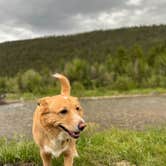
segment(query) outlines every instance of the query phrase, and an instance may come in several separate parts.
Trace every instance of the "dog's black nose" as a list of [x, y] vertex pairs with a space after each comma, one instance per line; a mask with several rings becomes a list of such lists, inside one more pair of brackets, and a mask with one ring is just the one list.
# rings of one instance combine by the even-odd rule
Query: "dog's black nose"
[[78, 125], [78, 129], [81, 131], [83, 131], [86, 126], [87, 125], [83, 122], [80, 122]]

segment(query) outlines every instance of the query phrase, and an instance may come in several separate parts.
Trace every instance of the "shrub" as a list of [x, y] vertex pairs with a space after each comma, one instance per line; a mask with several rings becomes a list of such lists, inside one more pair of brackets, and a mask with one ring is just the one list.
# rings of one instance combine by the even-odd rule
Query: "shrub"
[[73, 93], [77, 96], [82, 96], [83, 92], [85, 89], [83, 85], [79, 82], [74, 82], [72, 85]]
[[159, 76], [157, 76], [153, 74], [152, 75], [152, 76], [148, 78], [147, 85], [148, 83], [149, 87], [153, 87], [151, 88], [158, 87], [160, 85], [160, 81]]
[[123, 90], [129, 90], [135, 88], [136, 86], [134, 82], [130, 77], [126, 76], [118, 76], [116, 80], [114, 85], [113, 86], [114, 89]]
[[42, 83], [42, 79], [41, 75], [37, 72], [31, 69], [29, 70], [28, 70], [24, 73], [23, 74], [21, 77], [20, 83], [21, 85], [21, 90], [24, 92], [32, 92], [37, 93], [39, 91], [40, 93]]
[[160, 87], [165, 88], [166, 88], [166, 77], [164, 76], [160, 76]]
[[0, 77], [0, 95], [2, 93], [6, 93], [7, 91], [7, 78], [3, 77]]
[[71, 81], [78, 81], [83, 83], [83, 86], [84, 84], [87, 88], [90, 84], [89, 74], [90, 70], [90, 66], [88, 62], [84, 60], [77, 58], [75, 59], [74, 59], [70, 62], [67, 63], [64, 70], [65, 74], [69, 77]]
[[12, 93], [18, 93], [19, 91], [19, 87], [17, 79], [17, 77], [11, 77], [13, 78], [8, 78], [6, 85], [7, 83], [7, 92]]

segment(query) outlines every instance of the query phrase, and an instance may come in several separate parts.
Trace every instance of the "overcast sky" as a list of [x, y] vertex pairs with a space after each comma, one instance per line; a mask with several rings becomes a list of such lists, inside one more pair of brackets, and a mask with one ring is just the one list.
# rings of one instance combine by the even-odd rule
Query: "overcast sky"
[[122, 27], [138, 25], [161, 24], [166, 24], [166, 0], [0, 0], [0, 42], [6, 41], [32, 38], [41, 36], [54, 35], [71, 34], [81, 32], [103, 29], [112, 29]]

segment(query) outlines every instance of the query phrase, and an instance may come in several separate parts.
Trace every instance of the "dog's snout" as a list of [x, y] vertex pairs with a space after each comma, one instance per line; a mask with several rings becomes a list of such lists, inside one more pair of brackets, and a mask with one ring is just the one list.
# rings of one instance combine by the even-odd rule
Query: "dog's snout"
[[78, 125], [78, 129], [81, 131], [83, 131], [86, 126], [87, 125], [83, 122], [80, 122]]

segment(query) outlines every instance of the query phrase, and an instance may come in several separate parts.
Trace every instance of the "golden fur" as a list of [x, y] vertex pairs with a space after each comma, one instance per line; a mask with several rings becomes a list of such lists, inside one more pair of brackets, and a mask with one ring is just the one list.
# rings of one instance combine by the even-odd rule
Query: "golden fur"
[[77, 156], [76, 144], [75, 143], [77, 138], [79, 137], [80, 133], [84, 128], [86, 126], [84, 120], [82, 119], [83, 115], [83, 111], [77, 98], [70, 96], [70, 84], [67, 78], [60, 74], [52, 75], [59, 79], [61, 83], [61, 94], [56, 96], [49, 97], [45, 97], [40, 99], [37, 107], [34, 113], [33, 122], [33, 137], [36, 143], [40, 149], [40, 153], [44, 166], [51, 166], [51, 157], [53, 156], [57, 157], [62, 154], [64, 155], [64, 166], [73, 166], [73, 160], [74, 156]]

